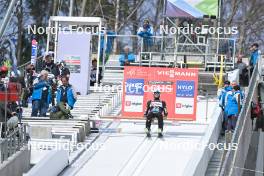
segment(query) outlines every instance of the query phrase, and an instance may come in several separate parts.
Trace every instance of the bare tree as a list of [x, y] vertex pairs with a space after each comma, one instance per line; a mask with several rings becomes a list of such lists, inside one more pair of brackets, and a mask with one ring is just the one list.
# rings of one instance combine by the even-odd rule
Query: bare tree
[[[120, 3], [120, 0], [116, 0], [116, 11], [115, 26], [115, 33], [119, 32], [118, 31], [119, 19]], [[117, 42], [115, 39], [114, 44], [114, 48], [113, 46], [114, 52], [116, 52], [117, 46]]]

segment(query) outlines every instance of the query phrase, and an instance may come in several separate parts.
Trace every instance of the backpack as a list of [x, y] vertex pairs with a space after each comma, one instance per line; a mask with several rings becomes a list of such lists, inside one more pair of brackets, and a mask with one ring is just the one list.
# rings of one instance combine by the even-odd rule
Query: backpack
[[254, 118], [259, 118], [261, 115], [261, 107], [259, 102], [255, 103], [257, 102], [251, 102], [251, 116], [252, 120]]

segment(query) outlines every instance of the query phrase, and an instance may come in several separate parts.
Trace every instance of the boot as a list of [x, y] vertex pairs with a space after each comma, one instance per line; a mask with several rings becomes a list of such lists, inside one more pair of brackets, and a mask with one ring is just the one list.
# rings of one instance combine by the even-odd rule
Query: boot
[[163, 137], [162, 131], [163, 130], [159, 128], [158, 131], [158, 137], [161, 138]]
[[151, 137], [150, 130], [151, 129], [145, 128], [145, 132], [147, 137]]

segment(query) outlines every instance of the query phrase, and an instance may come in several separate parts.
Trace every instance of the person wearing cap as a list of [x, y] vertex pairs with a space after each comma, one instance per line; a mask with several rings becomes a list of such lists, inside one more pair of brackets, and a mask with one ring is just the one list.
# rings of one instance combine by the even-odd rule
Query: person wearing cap
[[252, 75], [255, 65], [257, 64], [260, 57], [260, 52], [258, 48], [259, 48], [259, 45], [256, 43], [255, 43], [251, 46], [250, 51], [251, 49], [251, 54], [249, 62], [250, 68], [250, 76]]
[[70, 71], [66, 66], [65, 68], [65, 63], [66, 62], [62, 61], [57, 64], [59, 70], [59, 74], [61, 78], [62, 77], [65, 76], [70, 77]]
[[121, 66], [126, 66], [130, 65], [131, 62], [135, 62], [135, 57], [133, 53], [131, 51], [130, 53], [130, 49], [129, 46], [125, 46], [124, 49], [124, 54], [120, 55], [119, 59], [120, 65]]
[[230, 85], [230, 81], [226, 80], [224, 83], [224, 87], [223, 87], [219, 96], [219, 106], [222, 108], [223, 112], [222, 127], [222, 133], [223, 135], [227, 127], [227, 112], [228, 108], [227, 103], [228, 99], [227, 98], [229, 94], [232, 94], [232, 86]]
[[66, 76], [61, 77], [62, 85], [58, 88], [56, 96], [56, 100], [57, 104], [55, 108], [56, 108], [56, 110], [51, 112], [50, 114], [50, 118], [53, 119], [66, 119], [73, 118], [70, 112], [70, 110], [74, 108], [74, 105], [77, 99], [77, 95], [74, 90], [73, 86], [69, 84], [69, 78]]
[[51, 87], [49, 83], [48, 82], [48, 73], [46, 70], [42, 70], [40, 74], [40, 77], [35, 79], [33, 83], [32, 103], [32, 111], [31, 116], [34, 117], [40, 116], [41, 117], [45, 117], [50, 103], [51, 103]]
[[[149, 52], [151, 51], [151, 47], [153, 43], [152, 38], [151, 38], [153, 35], [153, 29], [148, 19], [145, 19], [143, 23], [143, 26], [139, 28], [138, 33], [137, 31], [137, 35], [143, 38], [143, 52]], [[145, 56], [149, 57], [148, 55]]]
[[0, 69], [0, 75], [1, 79], [8, 77], [8, 72], [9, 70], [7, 66], [1, 66]]
[[1, 66], [0, 69], [0, 89], [1, 91], [5, 91], [5, 89], [7, 85], [9, 82], [8, 71], [9, 71], [7, 66]]
[[45, 56], [44, 61], [42, 68], [42, 70], [46, 70], [48, 71], [52, 74], [57, 78], [59, 75], [60, 74], [59, 69], [56, 65], [52, 59], [52, 56], [48, 54], [48, 55]]
[[148, 138], [149, 137], [152, 135], [150, 134], [151, 128], [151, 123], [154, 118], [157, 118], [158, 120], [158, 137], [162, 137], [163, 136], [162, 131], [163, 133], [163, 117], [167, 117], [168, 113], [167, 111], [166, 102], [161, 100], [160, 99], [160, 92], [159, 90], [155, 90], [153, 94], [154, 98], [154, 100], [149, 100], [147, 103], [147, 105], [146, 110], [144, 115], [146, 118], [146, 126], [145, 130]]
[[227, 107], [229, 108], [226, 108], [227, 118], [227, 129], [228, 131], [232, 131], [235, 130], [236, 124], [237, 119], [241, 110], [241, 96], [240, 87], [238, 85], [234, 85], [232, 90], [232, 94], [228, 94], [227, 97]]

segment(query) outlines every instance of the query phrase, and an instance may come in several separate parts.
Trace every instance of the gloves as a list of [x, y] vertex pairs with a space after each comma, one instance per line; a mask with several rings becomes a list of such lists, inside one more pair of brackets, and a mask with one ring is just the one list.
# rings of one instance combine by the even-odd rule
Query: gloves
[[168, 113], [164, 113], [164, 119], [167, 119]]
[[71, 110], [72, 109], [66, 102], [66, 109]]

